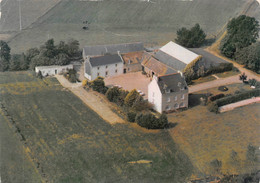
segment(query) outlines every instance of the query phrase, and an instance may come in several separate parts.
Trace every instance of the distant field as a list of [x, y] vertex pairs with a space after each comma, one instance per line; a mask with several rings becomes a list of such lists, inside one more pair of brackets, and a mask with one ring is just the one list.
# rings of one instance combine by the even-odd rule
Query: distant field
[[[219, 1], [211, 0], [182, 1], [176, 0], [154, 0], [149, 2], [143, 1], [122, 1], [117, 0], [107, 1], [109, 0], [95, 2], [91, 1], [84, 1], [68, 0], [60, 3], [54, 8], [42, 17], [28, 29], [24, 30], [21, 34], [11, 40], [10, 45], [14, 52], [20, 52], [32, 47], [38, 46], [49, 38], [55, 38], [55, 40], [66, 40], [70, 38], [74, 38], [80, 41], [82, 47], [87, 44], [102, 44], [135, 41], [142, 41], [149, 46], [165, 44], [167, 42], [174, 39], [176, 31], [183, 26], [190, 27], [196, 23], [200, 23], [201, 27], [205, 30], [208, 35], [216, 35], [222, 28], [230, 18], [237, 16], [243, 10], [246, 0], [217, 0]], [[84, 26], [83, 21], [88, 21], [89, 30], [85, 31], [81, 28]]]
[[[35, 21], [40, 17], [43, 15], [51, 8], [61, 0], [21, 0], [21, 18], [22, 28], [25, 28]], [[1, 6], [1, 10], [2, 14], [0, 21], [0, 32], [18, 31], [20, 29], [19, 8], [19, 1], [17, 0], [2, 0]]]
[[[188, 158], [178, 147], [166, 131], [155, 131], [149, 132], [129, 123], [125, 124], [118, 124], [112, 126], [104, 121], [94, 112], [82, 103], [82, 101], [68, 91], [64, 90], [59, 84], [56, 79], [48, 78], [50, 79], [41, 80], [34, 78], [30, 72], [21, 72], [9, 73], [7, 72], [0, 75], [1, 100], [19, 128], [26, 140], [26, 154], [32, 158], [38, 171], [41, 173], [43, 180], [49, 180], [49, 182], [62, 183], [69, 182], [148, 182], [178, 182], [183, 183], [189, 178], [193, 170], [193, 167]], [[11, 160], [7, 159], [7, 166], [11, 166], [13, 170], [21, 170], [16, 165], [20, 163], [15, 160]], [[18, 181], [9, 181], [15, 174], [12, 172], [5, 177], [6, 179], [2, 182], [21, 183]], [[138, 161], [139, 160], [148, 160], [153, 162], [146, 164], [131, 164], [127, 162]], [[32, 170], [26, 166], [23, 167], [25, 172]], [[0, 120], [0, 123], [6, 123], [6, 121]], [[4, 146], [8, 148], [8, 143]], [[5, 124], [4, 129], [8, 128]]]
[[[216, 159], [222, 161], [222, 167], [221, 172], [230, 174], [235, 173], [244, 173], [248, 171], [247, 167], [245, 165], [247, 147], [250, 143], [259, 148], [260, 136], [259, 132], [260, 126], [260, 113], [259, 115], [260, 103], [238, 108], [225, 113], [217, 114], [208, 111], [206, 106], [199, 105], [199, 99], [203, 94], [210, 93], [215, 94], [222, 93], [215, 88], [196, 93], [190, 97], [189, 103], [195, 106], [186, 111], [175, 113], [169, 115], [169, 120], [174, 123], [177, 123], [176, 127], [170, 130], [170, 132], [174, 140], [189, 157], [191, 160], [193, 165], [201, 172], [208, 174], [212, 174], [210, 162]], [[224, 94], [231, 94], [238, 90], [242, 91], [251, 89], [247, 85], [239, 84], [234, 84], [229, 86], [228, 85], [229, 91]], [[239, 165], [230, 164], [230, 155], [232, 150], [236, 151], [238, 153]], [[259, 158], [258, 169], [260, 168], [260, 160]]]

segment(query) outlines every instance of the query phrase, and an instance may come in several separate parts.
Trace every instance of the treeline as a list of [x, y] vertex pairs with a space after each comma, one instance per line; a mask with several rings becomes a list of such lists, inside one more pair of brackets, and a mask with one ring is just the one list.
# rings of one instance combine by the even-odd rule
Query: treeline
[[227, 28], [227, 34], [222, 41], [220, 47], [221, 53], [227, 57], [235, 60], [239, 63], [245, 65], [245, 67], [258, 73], [260, 73], [260, 42], [257, 42], [257, 38], [259, 37], [259, 23], [254, 17], [250, 17], [245, 15], [241, 15], [240, 17], [234, 18], [228, 23]]
[[24, 53], [20, 54], [11, 54], [11, 49], [6, 42], [0, 40], [0, 71], [15, 71], [33, 69], [37, 66], [62, 65], [68, 65], [72, 59], [80, 56], [79, 43], [77, 40], [70, 39], [67, 43], [61, 41], [56, 46], [54, 43], [54, 39], [50, 39], [38, 48], [31, 48]]

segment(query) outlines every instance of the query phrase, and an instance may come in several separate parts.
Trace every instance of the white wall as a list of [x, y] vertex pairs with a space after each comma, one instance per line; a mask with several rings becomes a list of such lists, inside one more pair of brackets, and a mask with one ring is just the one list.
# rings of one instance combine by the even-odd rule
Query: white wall
[[153, 78], [153, 80], [149, 83], [148, 88], [148, 101], [153, 104], [154, 104], [154, 109], [160, 113], [162, 113], [162, 95], [159, 87], [155, 78]]
[[43, 66], [35, 67], [35, 71], [37, 74], [40, 70], [42, 74], [43, 77], [44, 75], [44, 77], [48, 75], [49, 76], [55, 75], [56, 74], [60, 74], [64, 72], [69, 69], [73, 69], [73, 65], [67, 65], [63, 66]]
[[[117, 67], [116, 64], [102, 65], [103, 66], [92, 67], [91, 72], [91, 79], [93, 80], [98, 77], [98, 72], [99, 74], [99, 76], [103, 77], [107, 77], [119, 75], [123, 74], [123, 70], [124, 66], [123, 63], [117, 63]], [[106, 73], [106, 72], [108, 72], [107, 76]], [[117, 72], [114, 71], [118, 70], [117, 71]]]

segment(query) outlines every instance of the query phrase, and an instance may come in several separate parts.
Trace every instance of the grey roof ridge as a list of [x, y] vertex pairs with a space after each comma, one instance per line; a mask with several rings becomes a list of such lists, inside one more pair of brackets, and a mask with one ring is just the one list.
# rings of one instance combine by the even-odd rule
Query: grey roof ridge
[[162, 52], [171, 57], [172, 57], [186, 65], [187, 65], [187, 64], [173, 56], [170, 55], [162, 50], [159, 50]]
[[143, 42], [129, 42], [131, 43], [127, 42], [129, 43], [122, 43], [110, 44], [106, 44], [92, 45], [86, 45], [83, 47], [92, 46], [104, 46], [117, 45], [126, 45], [131, 44], [142, 43], [143, 45]]
[[[154, 56], [154, 55], [151, 56], [162, 64], [175, 71], [178, 72], [180, 70], [177, 70], [174, 68], [170, 66], [165, 64], [166, 63], [161, 62], [155, 57]], [[164, 52], [166, 54], [170, 56], [170, 55]], [[161, 50], [160, 49], [160, 51], [161, 51]], [[175, 58], [175, 57], [174, 56], [174, 58]], [[178, 59], [177, 58], [177, 60], [178, 60]], [[182, 61], [182, 63], [183, 63], [183, 62]]]

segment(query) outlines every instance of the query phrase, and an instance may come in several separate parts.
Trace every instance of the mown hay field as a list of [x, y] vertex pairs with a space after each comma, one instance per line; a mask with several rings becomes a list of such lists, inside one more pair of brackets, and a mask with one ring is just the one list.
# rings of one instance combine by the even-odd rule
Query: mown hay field
[[[1, 94], [1, 102], [5, 107], [8, 113], [12, 118], [19, 132], [13, 132], [14, 134], [21, 133], [24, 137], [24, 141], [21, 141], [25, 150], [27, 156], [31, 158], [28, 163], [33, 162], [36, 169], [34, 173], [39, 172], [42, 181], [46, 181], [58, 183], [61, 182], [169, 182], [184, 182], [192, 173], [193, 167], [189, 159], [177, 146], [167, 131], [147, 131], [129, 123], [123, 124], [111, 125], [104, 121], [78, 98], [71, 93], [60, 86], [56, 79], [48, 78], [43, 80], [37, 79], [29, 72], [21, 72], [9, 73], [1, 73], [1, 78], [6, 77], [0, 80]], [[14, 160], [12, 164], [5, 162], [6, 166], [11, 166], [15, 171], [16, 167], [15, 164], [21, 163]], [[7, 181], [16, 174], [9, 174], [3, 182], [10, 182], [14, 183], [20, 181]], [[131, 163], [140, 160], [147, 160], [153, 163]], [[4, 143], [6, 149], [11, 150], [9, 146]], [[24, 172], [31, 170], [24, 166]], [[4, 119], [0, 123], [7, 123]]]
[[[89, 44], [89, 45], [132, 42], [135, 41], [142, 41], [148, 46], [161, 45], [166, 43], [176, 37], [176, 32], [180, 27], [185, 27], [189, 28], [198, 22], [209, 36], [217, 35], [219, 31], [223, 28], [230, 18], [237, 16], [241, 13], [248, 1], [244, 0], [217, 0], [219, 1], [211, 0], [182, 1], [180, 0], [164, 0], [142, 1], [136, 0], [128, 1], [114, 0], [110, 1], [106, 0], [102, 1], [86, 1], [66, 0], [59, 3], [52, 9], [39, 19], [29, 28], [24, 30], [10, 41], [10, 45], [14, 52], [22, 52], [32, 47], [36, 47], [42, 44], [49, 38], [53, 38], [58, 41], [73, 38], [79, 40], [82, 46]], [[88, 30], [83, 30], [84, 25], [88, 27]], [[84, 24], [85, 21], [88, 21], [88, 25]]]
[[[248, 167], [246, 163], [246, 158], [247, 146], [250, 144], [259, 147], [260, 137], [259, 128], [260, 130], [260, 116], [259, 111], [260, 107], [259, 103], [237, 108], [232, 111], [216, 114], [208, 111], [207, 107], [199, 104], [200, 103], [199, 99], [207, 93], [218, 94], [220, 93], [231, 94], [238, 90], [250, 90], [249, 85], [239, 84], [228, 85], [229, 91], [227, 92], [220, 92], [215, 88], [195, 93], [190, 96], [190, 100], [191, 108], [185, 111], [174, 113], [168, 115], [170, 121], [176, 124], [175, 128], [171, 129], [170, 133], [174, 140], [188, 156], [198, 171], [204, 174], [214, 174], [213, 168], [210, 164], [210, 162], [216, 159], [220, 160], [222, 164], [221, 172], [227, 174], [247, 173], [251, 171], [253, 167]], [[237, 164], [231, 163], [231, 153], [233, 149], [236, 153], [237, 151], [238, 159]], [[259, 170], [260, 166], [260, 162], [256, 166]], [[260, 153], [257, 147], [258, 154]]]

